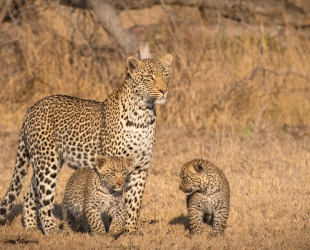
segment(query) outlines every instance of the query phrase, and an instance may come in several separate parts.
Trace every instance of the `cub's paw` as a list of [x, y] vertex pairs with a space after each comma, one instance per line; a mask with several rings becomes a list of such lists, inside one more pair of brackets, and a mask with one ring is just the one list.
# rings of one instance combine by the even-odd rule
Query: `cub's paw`
[[144, 231], [136, 229], [137, 230], [124, 230], [124, 233], [122, 234], [127, 235], [132, 235], [141, 236], [145, 236], [146, 234]]
[[211, 231], [209, 235], [211, 237], [220, 236], [224, 236], [224, 232], [222, 231]]
[[30, 232], [34, 232], [39, 230], [36, 226], [32, 226], [30, 227], [26, 227], [25, 230]]
[[59, 228], [55, 228], [44, 232], [44, 235], [50, 236], [59, 235], [57, 234], [62, 234], [62, 230], [59, 229]]

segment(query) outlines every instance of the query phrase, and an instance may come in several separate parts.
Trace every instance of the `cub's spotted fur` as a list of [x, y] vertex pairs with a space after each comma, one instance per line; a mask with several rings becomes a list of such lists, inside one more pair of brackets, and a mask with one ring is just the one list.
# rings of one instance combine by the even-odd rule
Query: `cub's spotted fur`
[[228, 217], [230, 208], [230, 191], [229, 184], [223, 172], [213, 164], [205, 160], [199, 159], [195, 159], [186, 163], [182, 168], [180, 174], [181, 181], [179, 187], [179, 189], [187, 194], [187, 203], [190, 233], [192, 234], [201, 234], [203, 231], [203, 221], [205, 217], [212, 226], [211, 236], [220, 235], [224, 234], [224, 231]]
[[87, 231], [93, 234], [106, 234], [104, 225], [101, 219], [102, 212], [107, 212], [112, 220], [109, 230], [109, 234], [115, 237], [122, 233], [125, 225], [126, 213], [124, 204], [122, 201], [122, 191], [128, 175], [128, 170], [133, 167], [134, 159], [133, 155], [125, 158], [112, 156], [111, 157], [97, 156], [96, 161], [96, 165], [93, 169], [89, 168], [78, 169], [70, 178], [67, 184], [63, 200], [63, 210], [64, 230], [68, 231], [71, 228], [75, 229], [79, 226], [86, 227]]
[[173, 57], [169, 54], [159, 59], [147, 59], [139, 60], [134, 57], [127, 58], [127, 72], [125, 80], [119, 89], [110, 94], [104, 102], [84, 100], [68, 96], [59, 95], [48, 97], [39, 101], [28, 110], [24, 118], [19, 139], [17, 154], [12, 180], [7, 192], [0, 205], [0, 220], [5, 218], [13, 206], [22, 188], [24, 178], [28, 171], [29, 163], [33, 166], [34, 171], [29, 189], [25, 199], [23, 213], [25, 229], [37, 229], [36, 206], [36, 200], [39, 204], [39, 216], [43, 231], [46, 235], [59, 230], [53, 218], [53, 210], [55, 198], [56, 182], [58, 174], [64, 163], [73, 168], [94, 167], [96, 155], [115, 156], [124, 156], [135, 155], [135, 169], [131, 172], [125, 187], [125, 204], [127, 215], [125, 230], [133, 233], [137, 231], [137, 223], [146, 181], [148, 168], [152, 156], [156, 130], [156, 105], [165, 103], [169, 95], [168, 85], [170, 80], [169, 69]]

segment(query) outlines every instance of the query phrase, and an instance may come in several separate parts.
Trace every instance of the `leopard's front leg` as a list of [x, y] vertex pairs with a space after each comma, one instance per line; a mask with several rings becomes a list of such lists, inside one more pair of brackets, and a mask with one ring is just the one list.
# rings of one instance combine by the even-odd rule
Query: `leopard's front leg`
[[125, 227], [125, 231], [129, 232], [130, 233], [136, 233], [138, 229], [138, 220], [143, 196], [147, 177], [147, 169], [135, 169], [129, 176], [127, 182], [125, 186], [125, 206], [127, 214], [126, 224]]
[[195, 207], [189, 207], [188, 212], [189, 225], [190, 235], [195, 235], [204, 233], [203, 232], [203, 214], [202, 210], [198, 209]]
[[199, 195], [197, 198], [197, 193], [195, 194], [188, 195], [186, 199], [188, 212], [189, 225], [190, 235], [195, 235], [202, 234], [203, 232], [203, 221], [204, 213], [199, 200]]
[[115, 205], [117, 206], [113, 206], [109, 209], [109, 213], [111, 216], [112, 221], [109, 228], [109, 234], [114, 237], [117, 237], [123, 232], [126, 220], [126, 213], [124, 205], [122, 202], [119, 202]]
[[106, 235], [106, 233], [104, 225], [101, 218], [101, 212], [99, 208], [94, 203], [90, 202], [88, 202], [85, 207], [85, 215], [87, 219], [88, 224], [87, 226], [87, 230], [88, 232], [90, 228], [91, 233], [94, 235]]

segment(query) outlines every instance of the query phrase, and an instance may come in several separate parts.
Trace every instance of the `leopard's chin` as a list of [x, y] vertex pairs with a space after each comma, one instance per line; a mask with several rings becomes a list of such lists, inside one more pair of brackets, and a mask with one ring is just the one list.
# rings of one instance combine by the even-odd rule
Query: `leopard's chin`
[[190, 195], [194, 193], [196, 191], [198, 190], [196, 190], [191, 188], [187, 189], [181, 188], [179, 189], [187, 195]]
[[113, 191], [118, 192], [122, 191], [122, 187], [116, 187], [118, 188], [113, 188]]
[[167, 100], [163, 97], [161, 99], [157, 99], [155, 102], [155, 104], [160, 104], [158, 105], [165, 104]]
[[196, 190], [194, 190], [190, 192], [186, 192], [184, 193], [188, 196], [194, 193]]

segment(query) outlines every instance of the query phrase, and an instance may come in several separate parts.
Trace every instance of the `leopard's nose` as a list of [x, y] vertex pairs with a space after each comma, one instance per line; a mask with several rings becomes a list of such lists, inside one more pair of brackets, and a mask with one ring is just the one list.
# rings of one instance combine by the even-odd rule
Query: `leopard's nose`
[[120, 178], [119, 177], [116, 181], [116, 184], [119, 186], [123, 186], [125, 182], [124, 179]]
[[186, 193], [192, 193], [193, 189], [192, 188], [188, 188], [187, 190], [186, 188]]
[[162, 93], [164, 95], [167, 91], [167, 89], [164, 89], [162, 88], [157, 90]]

